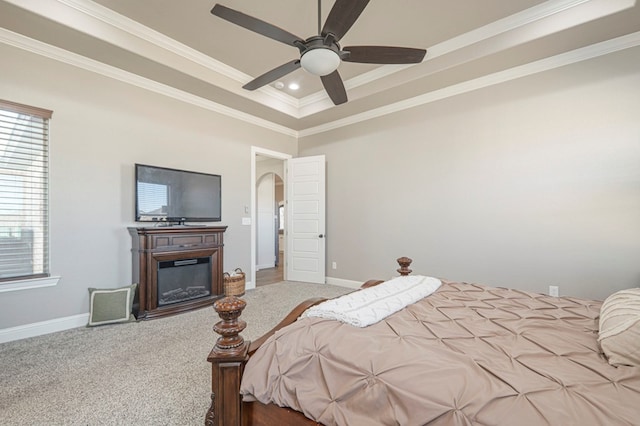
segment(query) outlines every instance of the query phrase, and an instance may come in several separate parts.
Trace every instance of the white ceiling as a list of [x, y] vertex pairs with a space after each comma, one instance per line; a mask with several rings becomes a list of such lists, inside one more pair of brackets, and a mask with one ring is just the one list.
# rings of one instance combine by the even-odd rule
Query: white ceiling
[[[302, 86], [298, 91], [279, 90], [270, 85], [254, 91], [242, 90], [242, 85], [269, 70], [298, 57], [298, 50], [237, 26], [212, 15], [210, 11], [216, 2], [211, 0], [0, 0], [0, 41], [98, 72], [244, 120], [288, 134], [302, 136], [364, 120], [466, 91], [634, 46], [640, 44], [640, 7], [632, 0], [373, 0], [341, 41], [341, 45], [385, 45], [427, 48], [427, 55], [422, 63], [410, 66], [384, 66], [342, 63], [338, 70], [344, 80], [349, 99], [346, 104], [334, 106], [325, 93], [319, 79], [300, 69], [281, 79], [285, 86], [294, 81]], [[318, 33], [318, 0], [220, 0], [221, 4], [275, 25], [305, 39]], [[322, 23], [325, 19], [335, 0], [322, 0]]]

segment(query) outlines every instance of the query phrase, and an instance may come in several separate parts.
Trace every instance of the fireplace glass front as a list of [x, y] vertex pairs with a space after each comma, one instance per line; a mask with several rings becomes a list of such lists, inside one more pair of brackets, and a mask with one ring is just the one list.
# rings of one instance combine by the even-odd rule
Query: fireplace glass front
[[157, 281], [158, 289], [158, 306], [163, 306], [208, 296], [211, 294], [211, 284], [212, 280], [211, 271], [211, 257], [200, 257], [198, 258], [164, 261], [158, 262], [158, 277]]

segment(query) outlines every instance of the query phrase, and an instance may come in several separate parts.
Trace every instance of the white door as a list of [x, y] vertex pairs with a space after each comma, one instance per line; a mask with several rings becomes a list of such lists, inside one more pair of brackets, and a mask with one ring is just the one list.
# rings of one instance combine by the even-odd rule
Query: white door
[[320, 283], [325, 283], [325, 155], [288, 159], [286, 163], [287, 185], [287, 215], [285, 228], [288, 254], [287, 271], [287, 280]]

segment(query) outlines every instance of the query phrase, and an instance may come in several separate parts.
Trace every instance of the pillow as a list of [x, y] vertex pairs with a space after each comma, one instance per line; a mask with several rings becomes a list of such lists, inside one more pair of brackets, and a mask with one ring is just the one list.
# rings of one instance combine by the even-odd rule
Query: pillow
[[623, 365], [640, 366], [640, 287], [616, 292], [608, 297], [603, 303], [600, 313], [599, 326], [599, 343], [610, 364], [617, 367]]
[[103, 289], [89, 288], [90, 300], [90, 313], [88, 326], [93, 326], [116, 323], [135, 321], [135, 318], [132, 313], [132, 306], [137, 284], [134, 284], [124, 287], [112, 289]]

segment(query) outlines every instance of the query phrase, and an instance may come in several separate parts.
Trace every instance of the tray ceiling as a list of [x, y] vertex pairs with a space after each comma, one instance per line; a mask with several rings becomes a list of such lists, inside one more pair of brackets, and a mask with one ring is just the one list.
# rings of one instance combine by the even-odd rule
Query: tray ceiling
[[[244, 120], [296, 136], [316, 133], [513, 78], [639, 45], [640, 7], [632, 0], [496, 0], [474, 1], [429, 0], [371, 1], [360, 17], [341, 41], [341, 45], [385, 45], [427, 48], [427, 55], [422, 63], [414, 65], [368, 65], [342, 62], [338, 70], [344, 80], [350, 102], [337, 107], [329, 100], [318, 78], [300, 69], [279, 80], [285, 86], [279, 90], [273, 84], [251, 92], [241, 86], [268, 70], [298, 57], [297, 50], [213, 16], [210, 12], [216, 1], [194, 0], [179, 2], [172, 0], [0, 0], [0, 41], [98, 72]], [[303, 38], [316, 34], [318, 29], [318, 3], [314, 0], [287, 0], [259, 1], [223, 0], [221, 4], [275, 25]], [[334, 0], [321, 0], [322, 23], [333, 5]], [[288, 89], [289, 83], [298, 83], [299, 90]]]

